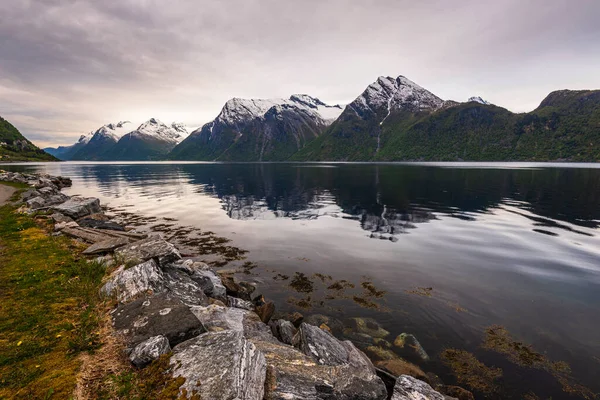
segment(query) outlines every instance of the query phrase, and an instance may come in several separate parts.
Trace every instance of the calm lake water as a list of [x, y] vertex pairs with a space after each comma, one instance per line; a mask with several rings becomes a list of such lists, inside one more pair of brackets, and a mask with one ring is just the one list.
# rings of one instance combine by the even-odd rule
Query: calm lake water
[[[175, 224], [197, 227], [231, 239], [231, 244], [249, 251], [246, 259], [259, 265], [245, 278], [258, 283], [258, 291], [275, 300], [279, 310], [330, 315], [344, 322], [353, 317], [372, 317], [390, 332], [389, 343], [402, 332], [414, 334], [432, 359], [421, 367], [437, 373], [447, 383], [456, 382], [438, 356], [446, 348], [466, 349], [487, 365], [503, 369], [494, 393], [479, 393], [477, 398], [534, 399], [570, 399], [586, 397], [564, 393], [565, 383], [542, 361], [519, 367], [514, 357], [482, 347], [488, 326], [503, 325], [514, 339], [528, 344], [546, 360], [567, 362], [571, 367], [569, 385], [582, 384], [600, 393], [600, 169], [598, 165], [500, 164], [280, 164], [142, 163], [118, 164], [62, 163], [0, 166], [6, 170], [44, 172], [72, 177], [74, 185], [66, 193], [99, 197], [104, 204], [138, 214], [176, 220]], [[339, 291], [327, 288], [342, 279], [355, 286]], [[290, 287], [290, 282], [306, 284]]]

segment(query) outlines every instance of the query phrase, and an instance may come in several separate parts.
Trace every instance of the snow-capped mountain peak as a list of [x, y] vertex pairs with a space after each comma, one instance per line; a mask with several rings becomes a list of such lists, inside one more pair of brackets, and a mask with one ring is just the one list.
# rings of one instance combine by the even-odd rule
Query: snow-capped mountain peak
[[363, 115], [370, 112], [375, 113], [383, 109], [387, 111], [387, 115], [384, 119], [393, 111], [398, 110], [404, 110], [412, 112], [429, 111], [434, 111], [439, 109], [443, 106], [444, 101], [430, 92], [405, 77], [401, 75], [396, 78], [381, 76], [373, 83], [368, 86], [366, 90], [348, 106], [359, 115]]
[[491, 103], [485, 100], [479, 96], [473, 96], [475, 97], [470, 97], [468, 100], [468, 102], [475, 102], [484, 105], [491, 105]]
[[134, 131], [130, 133], [137, 136], [141, 135], [150, 136], [167, 142], [174, 143], [179, 143], [183, 138], [180, 131], [172, 126], [168, 126], [159, 120], [155, 118], [151, 118], [142, 124]]
[[251, 99], [233, 98], [227, 101], [214, 122], [221, 122], [229, 124], [235, 124], [247, 122], [257, 118], [262, 119], [268, 111], [274, 107], [279, 109], [289, 107], [308, 112], [324, 123], [328, 124], [338, 117], [341, 113], [343, 109], [340, 105], [331, 106], [314, 97], [304, 94], [295, 94], [286, 99]]

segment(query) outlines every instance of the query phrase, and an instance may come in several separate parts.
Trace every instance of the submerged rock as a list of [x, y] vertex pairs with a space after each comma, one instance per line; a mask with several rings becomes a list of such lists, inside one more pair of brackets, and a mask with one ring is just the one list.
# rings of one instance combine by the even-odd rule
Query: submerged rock
[[118, 333], [124, 336], [129, 346], [134, 346], [154, 336], [161, 335], [167, 338], [171, 347], [205, 332], [205, 329], [200, 321], [183, 302], [167, 293], [161, 293], [150, 297], [138, 299], [130, 303], [119, 305], [113, 315], [114, 326]]
[[53, 209], [58, 212], [74, 219], [78, 219], [86, 216], [92, 214], [101, 212], [100, 204], [99, 199], [95, 198], [73, 197], [61, 204], [53, 206]]
[[444, 395], [434, 390], [430, 385], [415, 378], [405, 375], [403, 375], [398, 378], [394, 387], [394, 391], [391, 400], [445, 400]]
[[341, 321], [332, 317], [322, 314], [311, 314], [303, 320], [308, 324], [316, 326], [320, 326], [323, 324], [327, 325], [333, 333], [341, 333], [343, 330], [343, 325]]
[[423, 361], [428, 361], [429, 357], [428, 355], [415, 336], [411, 334], [403, 333], [398, 335], [394, 342], [394, 345], [399, 348], [404, 349], [407, 355], [411, 355], [420, 359]]
[[356, 332], [370, 336], [374, 338], [386, 338], [390, 333], [390, 332], [381, 327], [379, 323], [375, 320], [371, 318], [351, 318], [352, 326], [351, 326]]
[[143, 367], [160, 357], [161, 355], [169, 353], [171, 350], [168, 339], [161, 335], [150, 337], [150, 338], [138, 344], [129, 355], [130, 361], [137, 367]]
[[101, 289], [101, 293], [108, 296], [116, 296], [117, 300], [124, 302], [129, 301], [142, 295], [156, 293], [166, 290], [165, 279], [163, 272], [158, 267], [154, 260], [150, 260], [127, 269], [122, 267], [114, 272], [112, 276]]
[[173, 369], [173, 378], [182, 377], [186, 380], [179, 390], [185, 390], [189, 396], [196, 393], [203, 399], [227, 399], [262, 400], [264, 396], [266, 369], [266, 363], [264, 355], [256, 349], [254, 344], [246, 340], [241, 332], [228, 330], [220, 332], [209, 332], [175, 346], [170, 362]]

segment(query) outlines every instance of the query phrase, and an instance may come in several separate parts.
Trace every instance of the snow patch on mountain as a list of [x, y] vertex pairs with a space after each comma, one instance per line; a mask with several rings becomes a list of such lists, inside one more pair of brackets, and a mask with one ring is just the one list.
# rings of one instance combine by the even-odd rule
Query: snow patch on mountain
[[413, 112], [430, 111], [434, 111], [439, 109], [444, 105], [444, 101], [430, 92], [403, 76], [399, 76], [396, 78], [382, 76], [377, 79], [377, 81], [368, 86], [366, 90], [348, 106], [360, 116], [367, 112], [377, 113], [379, 110], [386, 109], [386, 115], [380, 123], [381, 124], [393, 111], [402, 110]]
[[491, 103], [478, 96], [473, 96], [475, 97], [470, 97], [468, 100], [468, 102], [475, 102], [484, 105], [491, 105]]
[[155, 118], [152, 118], [141, 124], [135, 131], [131, 132], [131, 135], [136, 136], [148, 136], [159, 139], [166, 142], [173, 143], [178, 143], [182, 141], [184, 137], [182, 135], [183, 132], [187, 133], [187, 131], [183, 125], [174, 123], [170, 126], [167, 125]]
[[303, 94], [296, 94], [287, 99], [250, 99], [234, 98], [227, 101], [220, 113], [212, 124], [216, 122], [231, 124], [245, 123], [254, 119], [263, 119], [269, 110], [275, 108], [275, 111], [280, 111], [286, 108], [294, 108], [300, 111], [308, 112], [316, 119], [327, 125], [334, 121], [340, 115], [343, 110], [342, 106], [338, 105], [329, 105], [316, 98]]

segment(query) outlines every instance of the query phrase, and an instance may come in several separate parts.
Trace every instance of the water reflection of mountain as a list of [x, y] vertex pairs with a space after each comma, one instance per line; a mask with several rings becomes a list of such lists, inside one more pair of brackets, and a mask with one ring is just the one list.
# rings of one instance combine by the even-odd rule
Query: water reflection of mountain
[[178, 166], [193, 184], [201, 185], [203, 192], [222, 199], [224, 209], [232, 219], [285, 218], [310, 219], [325, 215], [339, 216], [358, 220], [362, 228], [375, 234], [392, 235], [405, 232], [440, 215], [474, 221], [479, 215], [503, 204], [518, 202], [520, 208], [553, 220], [561, 220], [577, 225], [593, 228], [597, 227], [600, 219], [600, 169], [474, 169], [384, 165], [347, 164], [331, 168], [316, 166], [285, 164], [196, 164]]
[[[183, 196], [191, 190], [219, 198], [228, 217], [239, 219], [280, 218], [311, 219], [326, 215], [356, 219], [363, 229], [378, 235], [393, 235], [410, 230], [419, 224], [441, 216], [472, 220], [496, 207], [508, 205], [544, 218], [535, 221], [537, 227], [557, 227], [556, 221], [596, 229], [600, 223], [600, 169], [568, 168], [512, 169], [480, 169], [393, 165], [343, 164], [325, 168], [321, 165], [297, 164], [66, 164], [56, 165], [59, 170], [52, 172], [79, 177], [85, 181], [93, 182], [106, 194], [120, 196], [132, 187], [138, 188], [142, 196], [159, 199], [163, 196]], [[14, 166], [11, 170], [21, 170], [30, 167]]]

